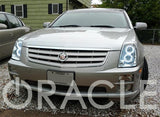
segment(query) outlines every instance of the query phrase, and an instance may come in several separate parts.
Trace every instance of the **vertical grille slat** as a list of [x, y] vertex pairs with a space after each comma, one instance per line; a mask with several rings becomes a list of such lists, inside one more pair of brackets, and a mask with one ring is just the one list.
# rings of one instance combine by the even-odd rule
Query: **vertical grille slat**
[[[99, 66], [103, 65], [106, 59], [107, 53], [109, 53], [105, 50], [77, 50], [59, 49], [51, 49], [35, 48], [31, 47], [33, 48], [28, 48], [28, 57], [29, 61], [42, 64], [55, 66], [60, 67], [80, 67]], [[59, 56], [61, 53], [65, 53], [67, 55], [67, 59], [65, 61], [61, 61], [59, 60]]]

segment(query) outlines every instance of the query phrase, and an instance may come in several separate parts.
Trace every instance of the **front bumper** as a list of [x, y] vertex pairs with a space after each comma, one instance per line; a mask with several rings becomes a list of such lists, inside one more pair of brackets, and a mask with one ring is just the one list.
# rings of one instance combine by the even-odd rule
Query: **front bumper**
[[[124, 94], [126, 98], [134, 98], [139, 92], [139, 83], [141, 75], [142, 74], [138, 71], [143, 67], [143, 65], [139, 65], [139, 66], [132, 68], [117, 68], [105, 70], [99, 70], [101, 71], [96, 70], [96, 71], [91, 68], [86, 68], [70, 69], [67, 71], [71, 71], [75, 73], [75, 81], [78, 87], [81, 86], [86, 87], [90, 87], [90, 85], [96, 81], [101, 80], [106, 80], [110, 82], [114, 85], [114, 88], [111, 89], [110, 87], [102, 85], [97, 87], [104, 87], [106, 90], [106, 92], [96, 92], [92, 94], [92, 97], [103, 98], [101, 97], [114, 98], [120, 98], [120, 91], [119, 93], [120, 86], [120, 82], [119, 78], [123, 76], [129, 76], [127, 75], [133, 76], [133, 77], [132, 81], [128, 82], [125, 82], [125, 86], [129, 84], [131, 88], [127, 91]], [[20, 61], [10, 60], [8, 64], [9, 68], [9, 72], [12, 79], [16, 78], [14, 77], [19, 77], [21, 80], [37, 82], [39, 80], [47, 80], [47, 73], [48, 69], [51, 70], [62, 71], [66, 71], [66, 69], [60, 68], [54, 68], [50, 66], [38, 65], [38, 67], [32, 67], [23, 63]], [[56, 90], [55, 94], [58, 95], [62, 96], [66, 96], [67, 92], [62, 90]], [[88, 93], [85, 89], [85, 91], [82, 91], [81, 94], [84, 97], [88, 97]], [[35, 85], [31, 85], [32, 90], [37, 91], [38, 91], [38, 87]], [[47, 88], [43, 88], [43, 91], [49, 91], [49, 89]], [[74, 92], [72, 95], [73, 96], [77, 96]], [[20, 86], [24, 86], [22, 85], [20, 84]]]

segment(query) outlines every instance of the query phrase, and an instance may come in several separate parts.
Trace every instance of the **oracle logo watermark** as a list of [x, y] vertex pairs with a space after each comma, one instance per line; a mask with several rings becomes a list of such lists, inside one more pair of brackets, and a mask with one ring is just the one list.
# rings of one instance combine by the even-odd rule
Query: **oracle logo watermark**
[[[49, 80], [39, 80], [38, 83], [38, 109], [42, 109], [43, 103], [42, 104], [42, 99], [43, 99], [47, 102], [51, 109], [57, 109], [57, 108], [52, 102], [49, 97], [50, 96], [54, 95], [56, 92], [56, 86], [54, 82]], [[22, 109], [26, 107], [27, 105], [31, 103], [32, 97], [32, 89], [30, 85], [26, 82], [17, 78], [16, 78], [15, 82], [16, 94], [19, 95], [19, 89], [20, 84], [24, 86], [27, 90], [28, 96], [25, 102], [21, 104], [17, 105], [11, 103], [7, 96], [8, 90], [13, 85], [13, 81], [10, 81], [3, 89], [3, 95], [4, 101], [7, 105], [8, 106], [13, 109]], [[86, 105], [75, 81], [73, 80], [71, 83], [69, 88], [62, 103], [60, 107], [60, 109], [65, 109], [66, 105], [68, 101], [75, 100], [79, 101], [82, 107], [82, 109], [87, 109], [87, 107]], [[109, 104], [103, 105], [97, 104], [93, 99], [93, 89], [100, 85], [105, 85], [110, 88], [114, 88], [114, 84], [109, 81], [105, 80], [98, 80], [91, 85], [88, 90], [88, 99], [91, 105], [96, 108], [99, 109], [107, 109], [113, 106], [115, 102], [111, 101], [107, 103]], [[152, 91], [150, 92], [148, 91], [144, 91], [144, 86], [145, 84], [156, 85], [158, 81], [154, 80], [150, 80], [146, 81], [145, 80], [141, 80], [140, 83], [140, 109], [157, 109], [157, 105], [145, 105], [144, 100], [145, 97], [150, 96], [156, 96], [157, 94], [157, 92], [156, 91]], [[125, 102], [125, 82], [126, 81], [122, 80], [120, 82], [120, 105], [120, 109], [136, 109], [136, 105], [126, 105]], [[52, 86], [51, 87], [50, 91], [43, 91], [42, 85], [45, 84]], [[74, 90], [74, 94], [72, 93]]]

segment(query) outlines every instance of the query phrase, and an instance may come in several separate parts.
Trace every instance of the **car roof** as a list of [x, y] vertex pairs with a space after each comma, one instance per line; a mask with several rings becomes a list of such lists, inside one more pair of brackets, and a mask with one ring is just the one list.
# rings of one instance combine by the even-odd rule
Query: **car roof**
[[66, 12], [98, 12], [96, 11], [101, 12], [124, 12], [125, 10], [124, 9], [112, 8], [86, 8], [88, 9], [84, 8], [86, 9], [80, 9], [70, 10]]

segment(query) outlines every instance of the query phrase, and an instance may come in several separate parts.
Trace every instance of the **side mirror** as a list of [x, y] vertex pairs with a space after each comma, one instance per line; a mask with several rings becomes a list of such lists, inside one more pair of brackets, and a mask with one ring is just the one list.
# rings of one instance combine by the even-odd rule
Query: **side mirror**
[[43, 27], [46, 28], [49, 26], [50, 22], [44, 22]]
[[147, 23], [141, 22], [136, 22], [136, 24], [135, 29], [142, 30], [147, 29]]
[[7, 29], [7, 25], [0, 23], [0, 29]]

